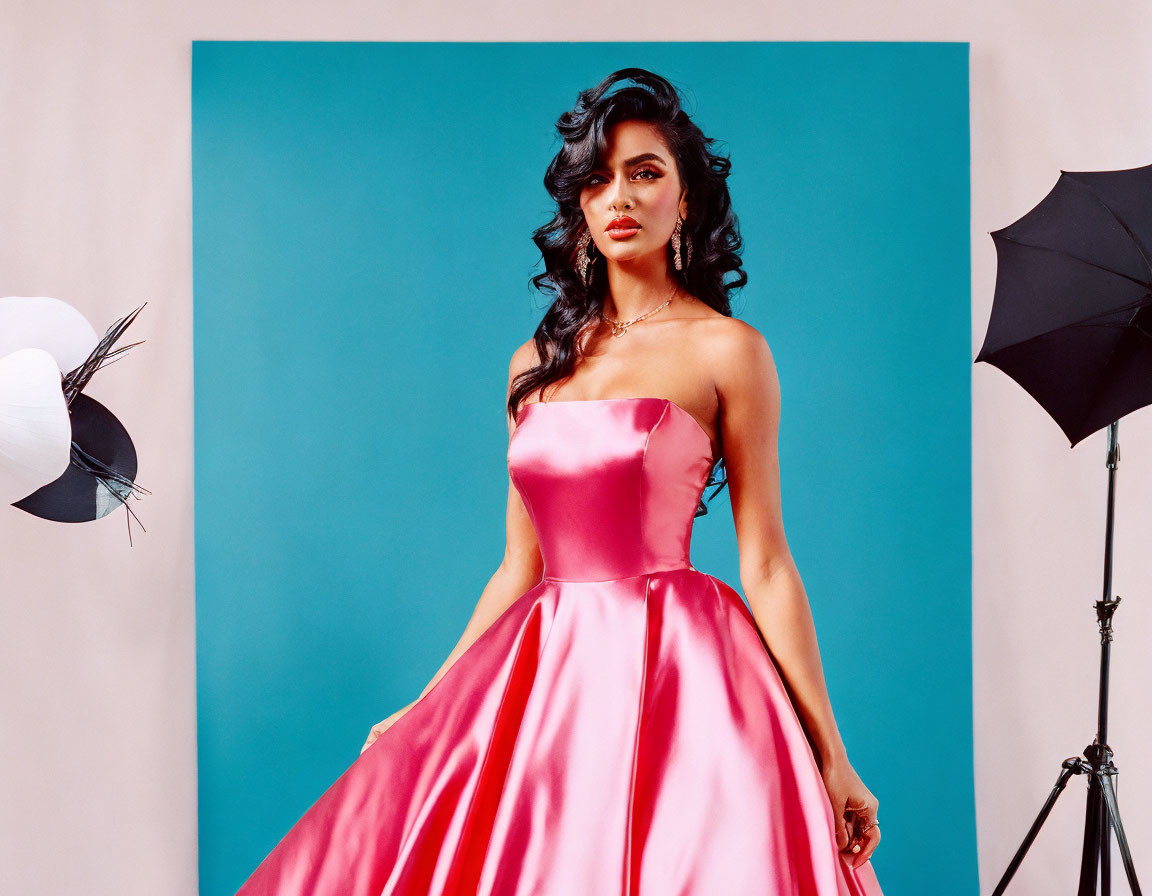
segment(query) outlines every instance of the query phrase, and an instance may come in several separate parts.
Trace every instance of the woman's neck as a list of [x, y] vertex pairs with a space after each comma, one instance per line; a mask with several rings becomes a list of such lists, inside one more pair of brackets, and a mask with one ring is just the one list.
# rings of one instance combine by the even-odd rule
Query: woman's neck
[[604, 301], [603, 312], [606, 316], [618, 320], [631, 320], [657, 307], [673, 295], [677, 282], [669, 272], [666, 259], [660, 256], [658, 263], [631, 262], [626, 264], [612, 263], [608, 264], [608, 285]]

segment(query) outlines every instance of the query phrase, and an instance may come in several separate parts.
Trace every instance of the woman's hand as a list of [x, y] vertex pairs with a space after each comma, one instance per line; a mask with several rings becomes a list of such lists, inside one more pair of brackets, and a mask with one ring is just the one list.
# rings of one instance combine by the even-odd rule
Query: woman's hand
[[878, 801], [863, 783], [845, 757], [838, 761], [829, 762], [822, 770], [822, 775], [831, 803], [836, 821], [837, 844], [844, 858], [854, 869], [868, 861], [880, 840], [879, 826], [872, 823], [877, 819]]
[[371, 728], [367, 739], [361, 750], [361, 755], [370, 746], [374, 743], [376, 739], [404, 715], [418, 701], [414, 700]]

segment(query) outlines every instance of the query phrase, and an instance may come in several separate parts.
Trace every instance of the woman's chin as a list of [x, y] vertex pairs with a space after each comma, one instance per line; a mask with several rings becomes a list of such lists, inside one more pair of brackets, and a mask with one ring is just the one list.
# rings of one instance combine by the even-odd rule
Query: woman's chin
[[613, 244], [603, 253], [607, 260], [620, 264], [627, 264], [645, 259], [662, 249], [662, 247], [647, 245], [639, 241], [637, 236], [628, 240]]

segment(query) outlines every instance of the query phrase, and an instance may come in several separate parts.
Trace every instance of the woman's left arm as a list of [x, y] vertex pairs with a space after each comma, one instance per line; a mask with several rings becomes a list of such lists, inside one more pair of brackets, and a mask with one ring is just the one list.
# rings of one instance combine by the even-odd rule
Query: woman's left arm
[[[782, 520], [778, 447], [780, 391], [776, 369], [768, 344], [758, 329], [734, 318], [714, 347], [713, 361], [720, 407], [721, 440], [738, 544], [740, 581], [754, 618], [794, 696], [794, 704], [812, 739], [836, 818], [838, 846], [854, 868], [868, 859], [879, 841], [879, 828], [874, 826], [860, 837], [856, 832], [876, 817], [878, 802], [851, 767], [830, 704], [810, 605], [786, 540]], [[860, 810], [844, 817], [848, 805]]]

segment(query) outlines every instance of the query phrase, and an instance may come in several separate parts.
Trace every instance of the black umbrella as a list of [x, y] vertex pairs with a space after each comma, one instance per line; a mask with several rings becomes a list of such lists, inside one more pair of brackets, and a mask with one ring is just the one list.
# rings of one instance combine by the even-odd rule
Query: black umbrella
[[137, 456], [132, 440], [124, 426], [109, 409], [82, 391], [96, 372], [139, 343], [112, 348], [142, 309], [143, 305], [112, 324], [83, 363], [62, 376], [61, 388], [68, 407], [71, 429], [70, 462], [62, 475], [11, 505], [33, 515], [49, 520], [64, 522], [84, 522], [100, 519], [122, 505], [134, 519], [135, 514], [128, 502], [129, 497], [151, 492], [134, 481], [137, 474]]
[[131, 438], [119, 419], [101, 403], [83, 393], [77, 393], [68, 405], [72, 433], [71, 462], [60, 477], [12, 505], [44, 519], [62, 522], [86, 522], [102, 518], [122, 505], [128, 508], [128, 497], [135, 491], [147, 491], [133, 481], [137, 474], [137, 455]]
[[1152, 165], [1127, 170], [1061, 173], [1054, 187], [1037, 206], [1008, 227], [991, 233], [997, 252], [998, 266], [991, 316], [985, 340], [976, 360], [993, 364], [1018, 382], [1055, 420], [1073, 445], [1104, 426], [1152, 402]]
[[1053, 417], [1073, 446], [1102, 427], [1108, 426], [1107, 466], [1108, 470], [1103, 599], [1094, 602], [1101, 646], [1096, 735], [1081, 756], [1065, 758], [1053, 789], [991, 896], [1002, 895], [1072, 774], [1089, 776], [1078, 896], [1111, 893], [1111, 836], [1115, 834], [1132, 896], [1141, 892], [1117, 803], [1117, 770], [1107, 738], [1110, 647], [1113, 638], [1112, 619], [1121, 597], [1112, 598], [1113, 532], [1116, 473], [1120, 458], [1117, 426], [1121, 417], [1152, 402], [1152, 169], [1151, 165], [1133, 169], [1090, 172], [1063, 172], [1052, 190], [1035, 208], [1006, 228], [991, 233], [997, 250], [998, 266], [992, 312], [986, 339], [976, 359], [994, 365], [1016, 380]]

